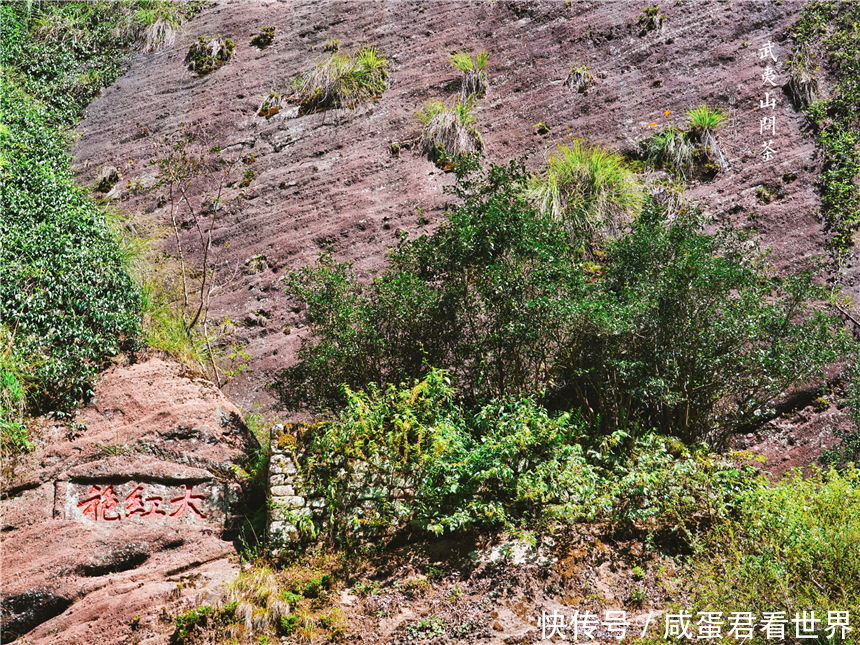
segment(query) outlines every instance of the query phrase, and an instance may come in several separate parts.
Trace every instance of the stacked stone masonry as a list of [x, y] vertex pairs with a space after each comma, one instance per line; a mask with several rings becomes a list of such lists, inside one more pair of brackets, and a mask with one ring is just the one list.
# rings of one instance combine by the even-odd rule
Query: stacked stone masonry
[[273, 545], [285, 544], [298, 540], [302, 532], [319, 522], [323, 514], [325, 504], [324, 499], [309, 489], [297, 467], [300, 460], [293, 445], [286, 445], [281, 439], [284, 432], [284, 425], [278, 424], [273, 426], [270, 441], [269, 487], [270, 502], [269, 527], [269, 538]]

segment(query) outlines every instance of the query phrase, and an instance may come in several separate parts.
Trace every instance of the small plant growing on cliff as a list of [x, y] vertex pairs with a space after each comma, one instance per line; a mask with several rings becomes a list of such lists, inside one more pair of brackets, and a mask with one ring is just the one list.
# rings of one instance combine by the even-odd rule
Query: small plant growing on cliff
[[678, 129], [670, 124], [664, 130], [645, 141], [643, 145], [648, 159], [654, 163], [665, 166], [684, 179], [688, 179], [698, 167], [710, 173], [718, 172], [728, 166], [717, 133], [724, 125], [727, 117], [721, 110], [702, 105], [687, 111], [688, 126], [686, 130]]
[[261, 32], [253, 36], [250, 45], [263, 49], [267, 48], [273, 42], [276, 29], [276, 26], [266, 26], [261, 29]]
[[659, 7], [655, 5], [644, 9], [638, 20], [638, 23], [640, 27], [640, 36], [644, 36], [650, 31], [663, 29], [664, 16], [660, 12]]
[[328, 57], [318, 62], [314, 68], [295, 80], [296, 89], [290, 98], [299, 105], [299, 114], [302, 115], [329, 109], [342, 108], [352, 109], [378, 98], [387, 86], [388, 59], [377, 49], [372, 47], [364, 47], [352, 55], [334, 52]]
[[431, 101], [416, 113], [416, 117], [423, 126], [421, 134], [421, 143], [425, 153], [436, 163], [449, 170], [460, 155], [481, 151], [483, 144], [482, 138], [474, 126], [476, 119], [474, 111], [476, 99], [472, 98], [463, 103], [458, 97], [453, 106], [448, 106], [440, 101]]
[[603, 232], [616, 237], [623, 222], [631, 218], [641, 208], [642, 194], [637, 185], [632, 172], [628, 170], [620, 156], [599, 146], [590, 146], [582, 140], [577, 140], [572, 147], [561, 146], [548, 157], [546, 173], [534, 177], [529, 188], [529, 196], [539, 208], [561, 222], [571, 236], [576, 237], [584, 233], [592, 234]]
[[195, 72], [200, 76], [206, 75], [216, 70], [229, 61], [235, 48], [233, 41], [220, 35], [210, 36], [201, 35], [189, 48], [185, 61], [191, 71]]
[[[157, 157], [150, 163], [158, 169], [156, 190], [162, 190], [166, 213], [173, 236], [175, 257], [178, 262], [178, 285], [175, 289], [165, 285], [150, 295], [148, 335], [150, 344], [168, 351], [191, 346], [186, 358], [201, 357], [191, 361], [199, 363], [202, 357], [210, 365], [213, 379], [220, 387], [222, 371], [217, 364], [212, 344], [214, 338], [208, 316], [212, 298], [236, 277], [238, 265], [232, 272], [222, 264], [219, 271], [214, 260], [213, 236], [216, 226], [226, 211], [226, 192], [232, 183], [240, 184], [250, 178], [248, 165], [253, 162], [253, 157], [226, 156], [204, 131], [186, 129], [172, 136], [153, 140]], [[241, 181], [237, 176], [241, 168], [245, 173]], [[149, 132], [142, 128], [145, 137]]]
[[571, 64], [570, 73], [565, 81], [565, 85], [571, 88], [572, 91], [587, 95], [588, 89], [595, 84], [594, 79], [589, 67], [575, 61]]
[[450, 56], [449, 60], [452, 65], [463, 73], [461, 82], [460, 101], [466, 103], [471, 96], [481, 97], [485, 95], [488, 84], [486, 69], [490, 54], [485, 48], [474, 54], [470, 52], [458, 52]]

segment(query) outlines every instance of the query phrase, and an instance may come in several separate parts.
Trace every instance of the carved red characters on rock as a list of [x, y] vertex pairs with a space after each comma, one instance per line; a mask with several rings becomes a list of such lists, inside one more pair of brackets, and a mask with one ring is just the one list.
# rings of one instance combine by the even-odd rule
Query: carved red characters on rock
[[[194, 495], [193, 485], [183, 484], [184, 492], [182, 496], [171, 499], [169, 503], [179, 506], [168, 513], [171, 509], [163, 510], [159, 507], [165, 502], [163, 497], [155, 495], [145, 496], [144, 484], [139, 484], [125, 498], [125, 518], [130, 518], [136, 515], [142, 518], [157, 516], [181, 517], [189, 508], [193, 515], [202, 519], [208, 518], [202, 511], [203, 506], [198, 502], [204, 502], [206, 498], [203, 494]], [[111, 522], [123, 520], [123, 516], [119, 509], [119, 502], [111, 484], [103, 489], [98, 485], [93, 485], [85, 498], [77, 505], [83, 516], [93, 521], [104, 521]]]
[[79, 508], [84, 507], [82, 514], [96, 522], [100, 519], [104, 521], [118, 521], [122, 518], [116, 510], [118, 501], [113, 491], [113, 486], [108, 486], [102, 491], [100, 486], [94, 484], [88, 494], [88, 498], [84, 500], [77, 505]]
[[203, 500], [204, 496], [194, 495], [192, 493], [193, 487], [186, 484], [185, 489], [184, 496], [170, 500], [172, 504], [176, 504], [177, 502], [181, 502], [180, 508], [169, 515], [172, 517], [178, 517], [184, 512], [186, 508], [190, 508], [198, 517], [203, 518], [207, 517], [203, 514], [193, 505], [192, 500]]

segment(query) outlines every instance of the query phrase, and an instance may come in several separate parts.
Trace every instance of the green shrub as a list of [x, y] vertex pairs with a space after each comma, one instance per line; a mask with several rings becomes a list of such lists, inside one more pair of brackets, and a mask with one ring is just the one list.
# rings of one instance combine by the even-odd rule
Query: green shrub
[[814, 471], [805, 478], [798, 472], [774, 485], [764, 479], [755, 487], [742, 494], [738, 501], [736, 515], [717, 526], [700, 545], [693, 559], [688, 577], [697, 609], [715, 611], [750, 611], [760, 616], [765, 611], [785, 611], [790, 620], [797, 611], [814, 609], [819, 617], [835, 610], [848, 611], [854, 617], [860, 609], [860, 472], [852, 468], [841, 473]]
[[822, 214], [828, 225], [831, 237], [830, 246], [838, 261], [844, 261], [852, 248], [860, 219], [860, 184], [856, 181], [860, 173], [860, 132], [856, 126], [860, 117], [860, 34], [856, 28], [860, 18], [860, 4], [847, 2], [841, 3], [814, 1], [804, 5], [800, 18], [791, 30], [798, 45], [792, 55], [792, 70], [796, 65], [806, 72], [812, 65], [812, 52], [820, 52], [819, 66], [826, 66], [837, 80], [829, 98], [812, 101], [804, 110], [816, 133], [819, 147], [824, 154], [824, 166], [820, 181], [821, 187]]
[[450, 108], [440, 101], [431, 101], [416, 113], [416, 117], [422, 125], [421, 142], [424, 152], [435, 162], [446, 169], [451, 169], [459, 157], [465, 154], [479, 152], [483, 146], [482, 138], [474, 126], [476, 119], [475, 112], [475, 99], [471, 98], [464, 102], [458, 98]]
[[31, 363], [15, 352], [13, 333], [5, 325], [0, 327], [0, 447], [5, 461], [11, 455], [32, 450], [33, 446], [29, 439], [25, 414], [27, 406], [26, 392], [28, 385], [27, 371]]
[[775, 401], [791, 387], [819, 377], [827, 364], [854, 351], [847, 335], [815, 304], [828, 296], [815, 284], [811, 272], [774, 279], [764, 254], [757, 252], [743, 234], [726, 227], [711, 235], [705, 232], [706, 221], [690, 210], [668, 223], [664, 209], [650, 202], [634, 223], [630, 234], [606, 248], [604, 279], [598, 283], [611, 325], [582, 345], [584, 351], [570, 357], [567, 387], [571, 404], [584, 410], [607, 431], [637, 423], [688, 442], [703, 441], [718, 447], [739, 426], [768, 418]]
[[558, 226], [530, 206], [523, 193], [528, 177], [523, 165], [514, 163], [473, 174], [461, 165], [456, 189], [463, 205], [451, 208], [435, 233], [404, 241], [389, 254], [389, 268], [369, 285], [363, 287], [347, 265], [324, 253], [318, 262], [291, 274], [287, 282], [290, 296], [308, 304], [307, 321], [315, 335], [304, 342], [299, 352], [300, 362], [277, 375], [273, 388], [287, 407], [333, 408], [342, 404], [341, 383], [360, 390], [369, 383], [388, 384], [424, 377], [430, 365], [449, 368], [462, 395], [488, 397], [536, 392], [550, 383], [558, 356], [573, 350], [582, 335], [579, 328], [591, 305], [581, 292], [587, 282], [576, 253]]
[[688, 209], [669, 222], [666, 209], [649, 200], [628, 234], [600, 250], [602, 267], [581, 258], [585, 241], [572, 241], [554, 220], [530, 206], [524, 194], [528, 179], [522, 166], [514, 163], [472, 175], [461, 166], [455, 190], [462, 205], [451, 206], [434, 234], [404, 240], [389, 255], [389, 267], [369, 285], [361, 285], [348, 266], [329, 256], [288, 276], [288, 294], [308, 305], [306, 318], [312, 333], [299, 350], [299, 363], [278, 374], [272, 388], [288, 408], [335, 409], [344, 403], [341, 383], [357, 391], [372, 382], [383, 386], [424, 378], [430, 366], [448, 369], [456, 391], [470, 404], [506, 396], [519, 397], [542, 393], [559, 406], [580, 411], [604, 435], [642, 427], [692, 443], [703, 441], [717, 447], [738, 427], [767, 419], [776, 400], [787, 388], [812, 381], [835, 358], [856, 351], [836, 321], [813, 304], [828, 295], [815, 285], [811, 273], [776, 279], [765, 259], [741, 233], [728, 229], [705, 233], [706, 220]]
[[571, 413], [551, 414], [532, 399], [493, 401], [470, 413], [457, 405], [446, 373], [432, 370], [423, 381], [382, 390], [371, 385], [366, 392], [347, 391], [347, 404], [331, 422], [317, 425], [306, 436], [305, 466], [311, 485], [325, 493], [329, 534], [347, 543], [376, 540], [406, 528], [436, 534], [461, 531], [476, 526], [512, 527], [551, 518], [573, 521], [607, 521], [689, 540], [700, 528], [730, 513], [733, 498], [751, 481], [748, 473], [718, 458], [694, 454], [664, 438], [651, 435], [636, 439], [621, 432], [605, 438], [591, 438], [587, 427]]
[[191, 609], [178, 616], [174, 619], [175, 630], [171, 638], [171, 643], [178, 645], [184, 645], [189, 642], [198, 627], [205, 628], [213, 611], [212, 606], [203, 606]]
[[490, 54], [486, 49], [474, 53], [462, 51], [451, 55], [449, 60], [452, 65], [464, 74], [461, 80], [460, 102], [464, 104], [470, 101], [472, 97], [479, 98], [485, 95], [488, 84], [486, 69]]
[[17, 80], [28, 93], [43, 101], [47, 108], [46, 118], [50, 124], [70, 125], [78, 119], [92, 99], [115, 80], [126, 69], [125, 54], [136, 46], [148, 51], [171, 44], [180, 23], [200, 10], [202, 2], [176, 2], [163, 0], [127, 2], [100, 1], [46, 2], [34, 3], [24, 2], [4, 3], [0, 10], [2, 26], [2, 62], [6, 74], [14, 67], [19, 74]]
[[18, 361], [29, 366], [33, 386], [27, 392], [35, 408], [49, 406], [67, 409], [91, 394], [90, 381], [111, 356], [136, 346], [139, 331], [141, 301], [125, 267], [125, 258], [102, 214], [85, 192], [75, 185], [68, 167], [67, 140], [47, 122], [47, 110], [15, 85], [13, 77], [7, 74], [2, 83], [3, 124], [0, 134], [3, 150], [2, 169], [2, 262], [0, 266], [0, 309], [4, 323], [16, 330], [12, 352]]
[[190, 45], [185, 60], [190, 70], [196, 72], [200, 77], [215, 71], [228, 62], [232, 56], [235, 46], [232, 40], [219, 35], [212, 36], [201, 35]]
[[550, 154], [545, 174], [536, 176], [531, 183], [529, 194], [540, 209], [562, 223], [573, 239], [581, 239], [583, 234], [593, 235], [598, 232], [616, 236], [624, 225], [639, 211], [642, 201], [642, 194], [637, 185], [633, 173], [629, 170], [620, 156], [599, 146], [590, 146], [578, 139], [572, 147], [559, 146], [555, 153]]
[[353, 55], [333, 51], [327, 58], [320, 61], [309, 71], [304, 74], [295, 81], [296, 89], [291, 96], [291, 101], [299, 103], [299, 115], [337, 108], [345, 108], [354, 109], [360, 105], [377, 99], [387, 87], [387, 71], [389, 62], [378, 49], [371, 47], [363, 47]]

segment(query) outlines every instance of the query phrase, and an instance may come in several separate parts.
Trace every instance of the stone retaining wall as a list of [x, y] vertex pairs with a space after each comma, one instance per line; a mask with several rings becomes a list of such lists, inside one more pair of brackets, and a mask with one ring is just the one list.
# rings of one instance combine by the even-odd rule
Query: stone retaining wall
[[323, 497], [310, 490], [306, 485], [297, 467], [300, 459], [293, 442], [287, 440], [291, 436], [284, 433], [284, 425], [278, 424], [273, 426], [270, 441], [269, 485], [270, 505], [268, 531], [269, 538], [273, 545], [286, 544], [297, 540], [302, 529], [306, 531], [322, 517], [325, 504]]

